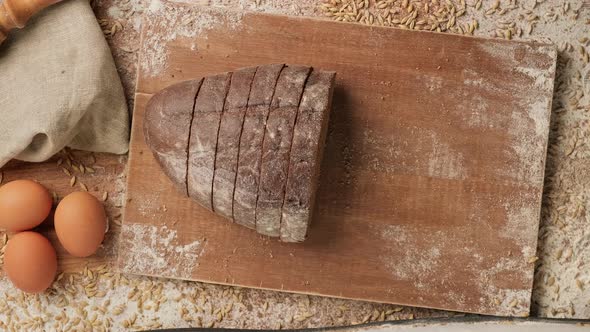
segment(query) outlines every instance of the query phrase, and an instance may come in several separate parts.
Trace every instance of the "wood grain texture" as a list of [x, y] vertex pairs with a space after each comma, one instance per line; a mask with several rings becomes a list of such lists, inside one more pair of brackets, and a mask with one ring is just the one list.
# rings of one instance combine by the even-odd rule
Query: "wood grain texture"
[[[163, 2], [164, 15], [146, 17], [143, 34], [161, 34], [165, 15], [207, 15], [220, 18], [196, 36], [163, 39], [157, 46], [166, 53], [168, 63], [159, 75], [140, 67], [134, 129], [142, 126], [145, 102], [150, 95], [177, 81], [265, 63], [302, 63], [338, 73], [314, 217], [307, 241], [302, 244], [284, 244], [225, 221], [177, 193], [147, 150], [141, 130], [133, 130], [129, 174], [127, 203], [118, 266], [125, 272], [295, 292], [507, 316], [528, 316], [534, 265], [531, 258], [535, 253], [556, 54], [551, 45], [473, 38], [259, 14], [235, 14], [231, 22], [219, 11]], [[180, 272], [175, 267], [188, 265], [186, 258], [162, 249], [162, 261], [156, 267], [132, 262], [142, 238], [134, 236], [134, 228], [160, 232], [177, 231], [181, 245], [199, 241], [198, 261]], [[182, 29], [183, 20], [168, 20], [169, 28]], [[142, 59], [155, 55], [144, 48]]]

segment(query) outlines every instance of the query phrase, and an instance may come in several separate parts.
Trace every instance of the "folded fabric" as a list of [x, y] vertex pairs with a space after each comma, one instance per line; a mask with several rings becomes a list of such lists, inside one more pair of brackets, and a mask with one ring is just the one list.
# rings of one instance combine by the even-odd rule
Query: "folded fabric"
[[98, 152], [123, 153], [128, 151], [129, 127], [129, 117], [122, 86], [109, 48], [87, 0], [69, 0], [50, 7], [31, 19], [24, 29], [12, 32], [7, 40], [0, 47], [0, 167], [12, 159], [36, 162], [44, 161], [65, 147]]

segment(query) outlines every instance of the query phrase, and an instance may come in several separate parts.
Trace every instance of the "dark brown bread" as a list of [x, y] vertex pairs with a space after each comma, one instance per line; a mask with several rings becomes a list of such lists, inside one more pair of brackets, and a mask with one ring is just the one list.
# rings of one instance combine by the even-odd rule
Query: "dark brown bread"
[[146, 108], [143, 130], [146, 142], [164, 172], [181, 192], [188, 195], [187, 186], [187, 167], [189, 132], [192, 119], [195, 97], [203, 80], [199, 79], [175, 84], [164, 89], [151, 98]]
[[307, 232], [313, 213], [321, 162], [327, 131], [335, 77], [335, 73], [314, 70], [309, 76], [298, 111], [297, 122], [294, 129], [289, 165], [289, 170], [283, 207], [280, 234], [281, 240], [285, 242], [301, 242], [305, 240]]
[[305, 239], [313, 211], [323, 147], [325, 139], [335, 75], [331, 72], [314, 71], [310, 67], [276, 64], [249, 68], [176, 84], [157, 93], [148, 104], [143, 128], [146, 141], [164, 172], [180, 190], [205, 207], [237, 223], [256, 230], [260, 234], [277, 237], [286, 242], [300, 242]]
[[304, 66], [286, 66], [280, 74], [267, 121], [262, 150], [262, 160], [260, 170], [260, 180], [256, 210], [256, 229], [258, 233], [275, 237], [280, 235], [281, 212], [285, 193], [290, 152], [293, 135], [293, 131], [300, 101], [302, 96], [305, 83], [312, 68]]
[[243, 123], [253, 79], [256, 71], [256, 67], [239, 69], [233, 73], [221, 120], [218, 138], [213, 187], [213, 210], [217, 213], [229, 219], [233, 219], [233, 197], [238, 161], [238, 157], [240, 138], [242, 131]]
[[255, 230], [256, 213], [256, 202], [258, 193], [262, 144], [265, 126], [265, 122], [269, 112], [278, 78], [284, 66], [283, 64], [260, 66], [255, 74], [243, 126], [240, 142], [239, 157], [234, 195], [233, 212], [234, 222]]
[[191, 198], [192, 198], [208, 209], [212, 210], [212, 194], [214, 170], [215, 157], [217, 145], [217, 137], [222, 113], [230, 82], [231, 72], [218, 75], [205, 77], [196, 99], [193, 119], [190, 131], [191, 132], [189, 145], [188, 168], [188, 191]]

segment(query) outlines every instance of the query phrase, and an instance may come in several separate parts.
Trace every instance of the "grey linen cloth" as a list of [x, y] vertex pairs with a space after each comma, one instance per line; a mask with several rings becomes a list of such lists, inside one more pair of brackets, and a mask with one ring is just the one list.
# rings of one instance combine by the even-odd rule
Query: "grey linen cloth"
[[68, 0], [48, 8], [31, 19], [24, 29], [11, 32], [8, 38], [0, 47], [0, 167], [12, 159], [37, 162], [46, 160], [65, 147], [97, 152], [124, 153], [128, 151], [129, 127], [129, 118], [122, 86], [109, 48], [87, 0]]

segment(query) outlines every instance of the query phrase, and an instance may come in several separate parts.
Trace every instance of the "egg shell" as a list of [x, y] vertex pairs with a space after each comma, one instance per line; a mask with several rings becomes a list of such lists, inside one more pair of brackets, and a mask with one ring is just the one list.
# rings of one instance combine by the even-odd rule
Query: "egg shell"
[[41, 224], [48, 216], [52, 208], [53, 200], [49, 192], [40, 184], [34, 181], [28, 180], [17, 180], [8, 183], [0, 187], [0, 227], [12, 232], [29, 230]]
[[76, 257], [86, 257], [95, 253], [104, 239], [106, 227], [106, 214], [102, 203], [92, 195], [86, 192], [75, 192], [63, 198], [56, 209], [54, 217], [54, 224], [57, 236], [61, 244], [67, 252]]
[[40, 293], [50, 287], [54, 280], [57, 272], [57, 256], [55, 250], [49, 241], [39, 233], [27, 231], [15, 234], [8, 242], [5, 250], [4, 259], [4, 270], [8, 278], [14, 286], [23, 291], [29, 293]]

